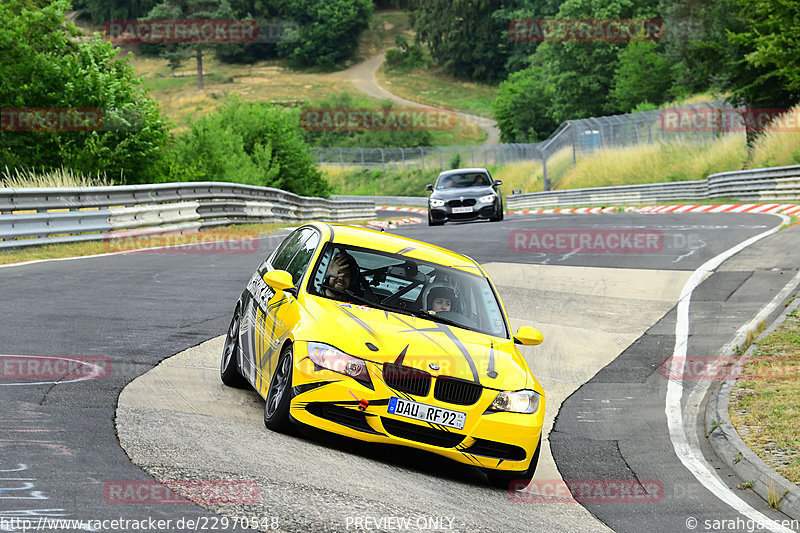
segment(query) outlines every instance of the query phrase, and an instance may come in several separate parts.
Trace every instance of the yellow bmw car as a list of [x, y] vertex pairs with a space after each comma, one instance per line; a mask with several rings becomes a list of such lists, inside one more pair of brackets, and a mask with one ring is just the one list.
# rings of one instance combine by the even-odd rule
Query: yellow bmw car
[[293, 231], [259, 267], [239, 299], [225, 341], [220, 370], [223, 383], [236, 387], [253, 386], [266, 401], [264, 419], [267, 428], [285, 433], [298, 423], [364, 441], [402, 445], [424, 450], [483, 469], [492, 484], [508, 488], [509, 481], [531, 479], [537, 466], [545, 407], [545, 393], [516, 346], [541, 344], [543, 336], [533, 327], [522, 327], [513, 335], [497, 290], [482, 267], [470, 258], [436, 246], [377, 231], [333, 224], [311, 223]]

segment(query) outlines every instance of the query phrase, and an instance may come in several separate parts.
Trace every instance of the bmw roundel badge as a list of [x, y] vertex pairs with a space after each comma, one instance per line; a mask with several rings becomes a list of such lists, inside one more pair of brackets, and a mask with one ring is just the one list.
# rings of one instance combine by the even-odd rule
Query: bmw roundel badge
[[429, 363], [429, 368], [434, 371], [436, 371], [440, 370], [440, 366], [438, 364], [434, 363]]

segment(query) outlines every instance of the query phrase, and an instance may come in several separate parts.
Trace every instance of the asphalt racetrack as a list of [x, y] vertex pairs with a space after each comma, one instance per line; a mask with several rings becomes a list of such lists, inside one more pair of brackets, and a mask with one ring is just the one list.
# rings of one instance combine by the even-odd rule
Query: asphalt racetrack
[[[724, 261], [721, 254], [782, 224], [778, 216], [750, 214], [617, 215], [551, 215], [509, 216], [497, 223], [402, 226], [392, 232], [448, 247], [477, 259], [492, 275], [514, 326], [534, 325], [544, 333], [544, 345], [522, 349], [547, 394], [546, 438], [539, 469], [529, 490], [513, 493], [490, 488], [479, 470], [413, 451], [365, 445], [325, 435], [293, 437], [271, 433], [262, 426], [263, 401], [252, 391], [225, 388], [218, 379], [218, 358], [235, 301], [257, 265], [281, 239], [277, 234], [229, 254], [193, 247], [0, 267], [0, 285], [3, 289], [0, 347], [4, 372], [0, 386], [0, 531], [20, 531], [40, 524], [40, 531], [226, 531], [256, 526], [263, 531], [430, 530], [475, 531], [711, 531], [712, 521], [728, 520], [726, 531], [747, 531], [749, 520], [785, 520], [750, 492], [735, 489], [737, 481], [707, 448], [697, 416], [711, 384], [695, 380], [672, 385], [664, 362], [676, 353], [676, 340], [683, 340], [688, 357], [712, 357], [797, 274], [797, 226], [766, 236]], [[236, 483], [251, 496], [233, 504], [212, 501], [167, 503], [151, 491], [127, 492], [132, 487], [153, 488], [153, 481]], [[16, 379], [6, 365], [24, 360], [94, 360], [97, 366], [78, 380]], [[576, 503], [562, 481], [586, 490]]]

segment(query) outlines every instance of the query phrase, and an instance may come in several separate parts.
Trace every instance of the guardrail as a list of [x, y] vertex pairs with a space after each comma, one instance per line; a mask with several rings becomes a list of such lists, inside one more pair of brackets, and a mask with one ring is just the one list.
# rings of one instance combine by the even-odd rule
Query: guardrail
[[427, 208], [428, 204], [428, 196], [413, 197], [403, 196], [364, 196], [342, 195], [332, 195], [331, 200], [347, 201], [364, 200], [373, 201], [376, 205], [391, 206], [400, 206], [423, 207]]
[[506, 198], [506, 205], [509, 210], [516, 210], [560, 206], [597, 206], [608, 205], [660, 203], [679, 200], [684, 201], [696, 201], [724, 197], [729, 197], [745, 202], [776, 202], [800, 200], [800, 165], [779, 167], [719, 173], [711, 175], [705, 180], [564, 190], [511, 195]]
[[130, 235], [132, 230], [141, 233], [188, 232], [231, 224], [263, 222], [301, 222], [311, 220], [325, 220], [341, 222], [375, 217], [375, 203], [368, 200], [332, 200], [300, 196], [277, 189], [222, 182], [194, 182], [187, 183], [97, 187], [0, 189], [0, 249], [19, 248], [36, 245], [112, 239]]

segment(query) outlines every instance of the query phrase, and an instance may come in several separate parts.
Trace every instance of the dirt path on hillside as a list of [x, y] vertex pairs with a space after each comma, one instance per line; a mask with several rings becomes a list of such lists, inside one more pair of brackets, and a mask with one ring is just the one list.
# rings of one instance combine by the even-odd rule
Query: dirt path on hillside
[[[433, 107], [402, 98], [386, 90], [379, 84], [376, 74], [383, 62], [386, 52], [381, 52], [358, 64], [338, 73], [343, 77], [350, 80], [358, 90], [372, 97], [383, 99], [388, 99], [409, 107]], [[465, 113], [455, 112], [458, 117], [476, 125], [487, 132], [487, 138], [483, 145], [493, 145], [499, 143], [500, 133], [495, 120]]]

